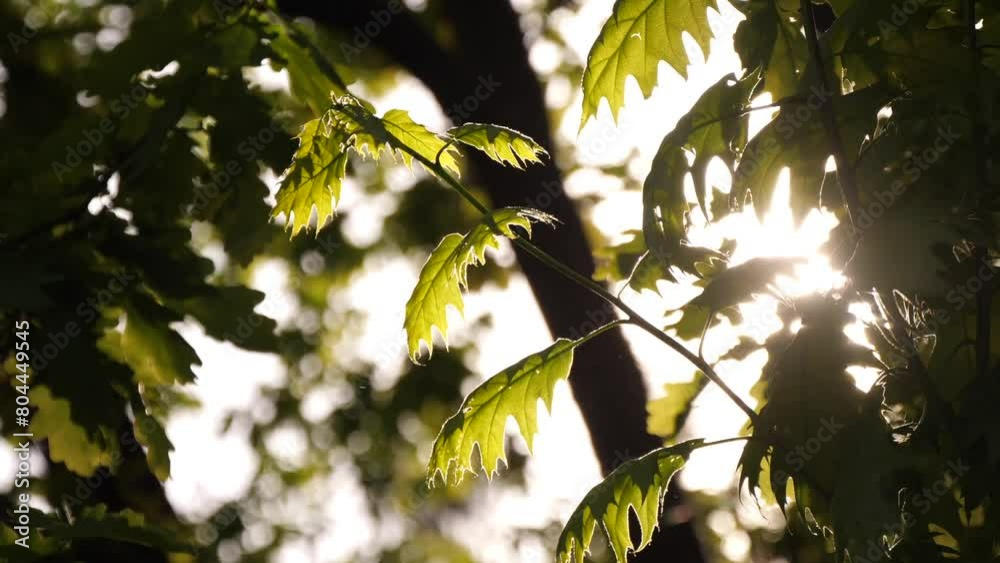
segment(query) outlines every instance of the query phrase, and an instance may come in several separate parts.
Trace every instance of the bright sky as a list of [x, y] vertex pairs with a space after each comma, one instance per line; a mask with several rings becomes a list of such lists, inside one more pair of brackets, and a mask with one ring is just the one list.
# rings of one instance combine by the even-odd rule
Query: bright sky
[[[232, 410], [247, 410], [263, 421], [273, 414], [256, 403], [262, 387], [284, 385], [283, 367], [275, 357], [248, 353], [206, 337], [199, 329], [186, 325], [182, 331], [203, 360], [193, 392], [204, 404], [200, 410], [174, 415], [166, 428], [174, 444], [172, 476], [166, 486], [170, 501], [185, 515], [197, 519], [247, 492], [257, 461], [247, 441], [247, 428], [236, 427], [222, 433], [223, 415]], [[449, 522], [449, 532], [463, 543], [479, 545], [474, 551], [484, 563], [551, 561], [553, 545], [528, 545], [515, 552], [508, 532], [512, 526], [542, 526], [552, 519], [564, 522], [580, 500], [601, 479], [581, 418], [565, 384], [558, 384], [551, 417], [543, 415], [533, 457], [527, 467], [527, 490], [518, 494], [495, 487], [482, 489], [483, 509], [471, 519]], [[553, 80], [546, 94], [553, 103], [573, 97], [572, 107], [556, 130], [563, 139], [575, 143], [578, 161], [591, 166], [624, 162], [632, 177], [644, 179], [661, 139], [707, 87], [729, 72], [739, 72], [739, 63], [730, 43], [732, 33], [741, 16], [723, 0], [720, 14], [709, 14], [716, 36], [707, 65], [690, 40], [691, 65], [687, 82], [661, 62], [658, 88], [644, 101], [634, 83], [617, 126], [606, 109], [577, 136], [581, 99], [578, 85]], [[724, 234], [740, 233], [735, 263], [759, 256], [794, 255], [809, 259], [794, 279], [780, 280], [782, 290], [795, 294], [828, 287], [837, 280], [817, 250], [836, 221], [815, 212], [796, 230], [787, 209], [787, 184], [778, 190], [771, 214], [762, 226], [750, 211], [696, 231], [696, 242], [716, 245]], [[374, 259], [343, 300], [366, 304], [371, 315], [357, 348], [370, 359], [384, 358], [373, 377], [376, 386], [389, 385], [405, 359], [401, 312], [417, 275], [417, 265], [398, 259]], [[478, 341], [480, 350], [474, 366], [484, 377], [551, 343], [526, 282], [518, 276], [506, 289], [489, 288], [466, 297], [467, 319], [491, 312], [494, 326]], [[303, 523], [324, 530], [324, 539], [316, 545], [294, 544], [278, 559], [282, 562], [328, 562], [345, 560], [357, 549], [399, 536], [400, 529], [376, 530], [364, 517], [364, 498], [352, 470], [337, 470], [329, 482], [302, 493], [301, 502], [324, 498], [326, 521]], [[598, 192], [604, 199], [593, 209], [592, 220], [610, 238], [641, 226], [641, 193], [623, 190], [621, 181], [590, 168], [567, 178], [567, 190], [575, 196]], [[600, 27], [610, 13], [612, 0], [581, 1], [578, 11], [559, 10], [549, 21], [566, 39], [578, 58], [583, 61]], [[740, 444], [696, 452], [681, 478], [684, 487], [720, 491], [732, 486]], [[627, 329], [627, 333], [648, 374], [652, 398], [661, 396], [663, 382], [690, 380], [694, 369], [650, 336]], [[694, 434], [710, 438], [735, 436], [746, 417], [713, 387], [698, 402], [688, 423]], [[285, 325], [302, 322], [286, 283], [293, 272], [273, 262], [257, 269], [254, 285], [269, 295], [259, 309]], [[345, 234], [360, 243], [380, 236], [377, 226], [392, 207], [383, 199], [364, 199], [349, 181], [340, 207], [351, 210]], [[374, 100], [380, 112], [392, 108], [408, 109], [415, 120], [438, 130], [446, 126], [443, 115], [420, 84], [410, 78], [382, 99]], [[654, 322], [698, 292], [692, 287], [673, 287], [665, 298], [626, 291], [623, 297]], [[724, 363], [719, 366], [721, 376], [752, 405], [748, 392], [767, 356], [759, 352], [741, 364]], [[750, 539], [721, 514], [709, 523], [726, 537], [722, 550], [735, 561], [747, 558]], [[555, 44], [541, 38], [531, 47], [531, 63], [543, 74], [555, 67], [561, 55]], [[309, 397], [304, 406], [317, 421], [327, 416], [341, 399], [336, 388]], [[705, 348], [710, 361], [735, 342], [736, 329], [715, 331]], [[291, 430], [283, 435], [281, 453], [294, 461], [306, 444], [301, 434]], [[14, 460], [8, 448], [0, 446], [0, 483], [11, 483]], [[774, 300], [763, 299], [743, 311], [750, 318], [764, 318]], [[731, 179], [721, 166], [712, 166], [712, 183], [727, 190]], [[467, 323], [456, 315], [451, 319], [452, 340], [460, 342]], [[762, 522], [752, 500], [739, 513], [748, 522]], [[506, 246], [491, 258], [512, 265], [513, 254]], [[752, 133], [766, 123], [767, 115], [752, 115]], [[294, 510], [275, 508], [274, 514], [294, 522]], [[264, 540], [251, 531], [244, 540], [251, 544]], [[280, 84], [282, 77], [264, 77], [262, 82]], [[770, 526], [780, 525], [780, 517], [769, 513]], [[758, 330], [755, 336], [762, 341], [768, 330]]]

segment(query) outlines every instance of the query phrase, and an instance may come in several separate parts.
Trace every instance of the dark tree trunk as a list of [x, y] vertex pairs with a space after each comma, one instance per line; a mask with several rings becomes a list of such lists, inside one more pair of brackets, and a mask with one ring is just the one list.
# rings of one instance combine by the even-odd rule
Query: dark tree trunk
[[[374, 45], [423, 82], [432, 92], [452, 120], [503, 124], [527, 134], [551, 151], [553, 144], [541, 86], [529, 63], [518, 16], [507, 0], [443, 0], [444, 15], [453, 27], [455, 44], [447, 51], [434, 41], [413, 15], [406, 12], [394, 16], [374, 39]], [[579, 350], [569, 383], [585, 421], [602, 470], [607, 473], [624, 460], [634, 458], [660, 445], [657, 439], [647, 433], [645, 415], [646, 391], [640, 371], [621, 332], [615, 329]], [[578, 211], [563, 189], [559, 168], [551, 162], [522, 171], [496, 165], [483, 157], [472, 157], [474, 180], [486, 190], [494, 206], [533, 206], [555, 215], [562, 222], [556, 230], [536, 228], [533, 241], [548, 252], [583, 275], [592, 275], [595, 266]], [[518, 253], [519, 263], [536, 297], [550, 331], [557, 336], [581, 334], [610, 319], [612, 312], [601, 299], [569, 282], [528, 255]], [[371, 11], [386, 7], [376, 0], [341, 2], [317, 2], [313, 0], [279, 0], [279, 7], [287, 16], [305, 16], [319, 23], [336, 27], [351, 35], [374, 19]], [[661, 528], [650, 547], [636, 561], [704, 562], [704, 557], [690, 520]], [[668, 509], [684, 503], [675, 484], [668, 495]]]

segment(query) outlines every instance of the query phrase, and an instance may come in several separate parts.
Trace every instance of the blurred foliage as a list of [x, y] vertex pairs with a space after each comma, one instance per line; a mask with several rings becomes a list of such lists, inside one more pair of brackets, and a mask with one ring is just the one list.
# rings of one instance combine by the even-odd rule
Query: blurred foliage
[[[374, 48], [345, 57], [345, 35], [282, 17], [273, 1], [139, 0], [123, 3], [6, 0], [0, 4], [0, 169], [4, 199], [0, 214], [0, 320], [11, 329], [0, 332], [0, 426], [9, 440], [18, 428], [33, 433], [31, 534], [22, 539], [20, 487], [3, 496], [0, 554], [12, 561], [269, 561], [290, 545], [319, 546], [328, 534], [330, 499], [346, 486], [362, 491], [374, 541], [349, 558], [375, 561], [473, 561], [477, 555], [448, 529], [450, 517], [477, 517], [477, 486], [448, 472], [507, 462], [505, 486], [522, 486], [525, 459], [506, 443], [505, 424], [512, 415], [531, 444], [538, 397], [548, 403], [572, 356], [529, 356], [467, 394], [475, 337], [490, 319], [469, 319], [470, 334], [420, 367], [404, 361], [446, 325], [446, 306], [460, 304], [462, 290], [505, 281], [503, 269], [488, 265], [467, 279], [465, 271], [505, 238], [530, 249], [511, 228], [549, 219], [531, 210], [502, 210], [479, 220], [441, 182], [472, 199], [478, 192], [456, 180], [462, 151], [482, 150], [500, 166], [538, 163], [542, 147], [502, 124], [472, 124], [436, 134], [399, 108], [380, 112], [368, 102], [398, 85], [399, 71]], [[900, 6], [887, 0], [812, 2], [753, 0], [734, 4], [744, 17], [733, 38], [743, 69], [716, 82], [665, 137], [642, 188], [644, 209], [628, 242], [604, 249], [601, 276], [641, 290], [694, 279], [703, 292], [683, 307], [671, 333], [687, 341], [707, 332], [794, 264], [774, 258], [729, 266], [732, 243], [707, 249], [688, 245], [693, 210], [717, 220], [753, 201], [760, 213], [787, 167], [795, 220], [825, 206], [842, 220], [826, 249], [851, 282], [833, 294], [780, 300], [782, 328], [762, 342], [745, 338], [725, 358], [738, 360], [763, 349], [769, 356], [753, 392], [759, 403], [744, 438], [740, 483], [724, 497], [696, 496], [690, 507], [713, 555], [723, 558], [733, 537], [747, 539], [753, 560], [996, 561], [1000, 436], [993, 406], [999, 399], [993, 277], [997, 260], [995, 141], [1000, 9], [985, 0], [929, 0]], [[567, 16], [571, 2], [535, 2], [521, 16], [526, 41], [555, 48], [559, 63], [542, 77], [554, 123], [571, 107], [573, 85], [583, 82], [585, 124], [606, 98], [617, 116], [629, 75], [650, 95], [661, 60], [683, 75], [689, 64], [684, 33], [706, 53], [712, 33], [706, 15], [714, 1], [617, 0], [586, 61], [579, 61], [549, 20]], [[254, 405], [225, 413], [221, 433], [247, 439], [256, 457], [249, 488], [237, 501], [178, 516], [162, 490], [172, 471], [168, 421], [198, 407], [196, 387], [202, 359], [189, 338], [201, 333], [242, 350], [281, 358], [281, 384], [262, 386]], [[661, 515], [667, 484], [702, 440], [679, 441], [688, 412], [706, 386], [700, 377], [651, 405], [655, 431], [674, 444], [623, 464], [583, 499], [556, 545], [560, 525], [514, 530], [513, 547], [558, 545], [559, 558], [581, 560], [598, 529], [611, 547], [594, 543], [593, 559], [622, 561], [649, 541]], [[417, 324], [407, 306], [407, 333], [378, 342], [373, 355], [362, 340], [376, 311], [356, 289], [388, 262], [418, 269], [435, 311]], [[735, 507], [744, 481], [754, 499], [781, 507], [785, 528], [751, 521]], [[873, 312], [867, 327], [874, 354], [850, 342], [844, 332], [858, 303]], [[454, 32], [432, 0], [415, 14], [444, 46]], [[752, 137], [747, 129], [752, 100], [766, 91], [774, 101], [770, 124]], [[704, 172], [716, 158], [733, 172], [733, 191], [709, 193]], [[878, 384], [862, 393], [846, 373], [854, 365], [878, 370]], [[562, 142], [552, 152], [568, 174], [584, 171], [571, 144]], [[286, 272], [287, 296], [251, 289], [273, 271]], [[640, 185], [622, 163], [597, 168], [625, 190]], [[425, 461], [432, 450], [434, 465], [455, 487], [431, 491]], [[688, 351], [697, 372], [718, 383], [713, 366]], [[677, 350], [676, 340], [631, 318]], [[347, 186], [363, 201], [343, 206]], [[571, 350], [588, 338], [556, 343]], [[30, 417], [16, 409], [30, 398]]]
[[[384, 341], [374, 358], [354, 346], [369, 319], [370, 304], [350, 301], [347, 291], [359, 277], [394, 259], [416, 268], [441, 237], [457, 226], [473, 226], [474, 216], [424, 173], [357, 160], [346, 163], [355, 188], [377, 204], [372, 210], [346, 206], [318, 236], [289, 239], [269, 217], [272, 201], [266, 175], [280, 175], [292, 161], [299, 129], [345, 87], [340, 78], [363, 81], [367, 90], [391, 89], [398, 75], [372, 49], [350, 70], [341, 64], [338, 37], [282, 18], [273, 5], [184, 0], [176, 2], [3, 2], [0, 6], [0, 176], [4, 177], [0, 319], [13, 329], [0, 336], [3, 358], [0, 423], [6, 436], [16, 429], [17, 375], [15, 321], [29, 321], [32, 454], [31, 496], [46, 512], [32, 511], [30, 550], [14, 545], [18, 488], [3, 497], [2, 556], [13, 561], [267, 561], [289, 543], [323, 538], [329, 499], [345, 487], [361, 487], [374, 528], [403, 526], [399, 539], [375, 544], [353, 558], [387, 561], [474, 560], [440, 525], [449, 514], [465, 514], [472, 487], [430, 495], [419, 453], [460, 400], [471, 347], [460, 342], [422, 367], [408, 366], [403, 338]], [[162, 491], [175, 447], [163, 431], [169, 420], [199, 406], [193, 391], [202, 361], [185, 336], [197, 330], [247, 351], [279, 355], [284, 366], [281, 387], [264, 386], [254, 406], [225, 413], [221, 434], [249, 440], [255, 459], [251, 485], [241, 499], [221, 506], [203, 505], [194, 521], [176, 514]], [[287, 265], [289, 296], [272, 296], [249, 288], [260, 273], [278, 263]], [[376, 237], [359, 242], [344, 225], [374, 210]], [[469, 279], [470, 287], [507, 282], [503, 270], [490, 265]], [[271, 87], [263, 77], [273, 70], [287, 71], [292, 90]], [[280, 447], [289, 435], [303, 439], [302, 456]], [[519, 473], [524, 459], [515, 453], [508, 460], [511, 474]], [[487, 317], [469, 320], [472, 332], [488, 325]], [[243, 373], [231, 372], [229, 386], [243, 386]], [[290, 320], [277, 323], [267, 316], [285, 311]]]

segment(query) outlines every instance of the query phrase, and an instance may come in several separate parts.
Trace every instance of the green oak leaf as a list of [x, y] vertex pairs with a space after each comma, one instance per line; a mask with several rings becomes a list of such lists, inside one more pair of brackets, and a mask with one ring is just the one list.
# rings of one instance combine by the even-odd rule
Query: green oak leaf
[[108, 333], [104, 341], [106, 349], [113, 357], [134, 369], [136, 381], [148, 385], [165, 385], [191, 383], [195, 378], [191, 365], [202, 365], [196, 353], [183, 337], [170, 327], [170, 323], [182, 320], [180, 316], [146, 296], [136, 295], [125, 306], [125, 328], [118, 339], [118, 347], [113, 346], [116, 333]]
[[469, 122], [451, 129], [446, 133], [456, 140], [480, 150], [493, 160], [502, 164], [508, 164], [521, 170], [529, 163], [541, 163], [540, 156], [547, 155], [546, 151], [530, 137], [512, 129], [496, 125]]
[[665, 61], [682, 76], [686, 78], [689, 59], [681, 36], [686, 32], [691, 35], [707, 58], [712, 33], [707, 16], [708, 7], [718, 10], [715, 0], [617, 0], [610, 17], [604, 25], [588, 56], [583, 78], [584, 99], [581, 127], [596, 113], [602, 99], [608, 99], [613, 117], [617, 118], [618, 112], [624, 105], [626, 78], [633, 75], [645, 97], [649, 97], [657, 82], [659, 61]]
[[416, 287], [407, 303], [404, 324], [410, 358], [415, 360], [419, 356], [422, 341], [427, 344], [429, 356], [433, 351], [433, 327], [437, 327], [447, 343], [447, 306], [451, 306], [463, 313], [462, 289], [467, 286], [467, 271], [469, 267], [485, 263], [485, 254], [487, 247], [498, 248], [499, 237], [517, 238], [513, 228], [518, 226], [530, 235], [532, 222], [553, 223], [554, 218], [540, 211], [524, 208], [505, 208], [493, 212], [489, 221], [484, 220], [465, 235], [454, 233], [445, 236], [429, 257], [421, 270]]
[[560, 338], [549, 348], [530, 356], [494, 375], [468, 395], [457, 413], [447, 420], [434, 443], [428, 469], [428, 481], [435, 484], [439, 473], [446, 484], [456, 485], [462, 482], [465, 473], [478, 471], [472, 464], [474, 448], [479, 448], [481, 463], [489, 480], [497, 472], [499, 461], [506, 461], [504, 442], [506, 422], [509, 417], [514, 417], [530, 451], [537, 428], [537, 401], [541, 398], [547, 410], [551, 409], [552, 396], [556, 382], [568, 378], [573, 361], [574, 349], [580, 342]]
[[382, 117], [377, 117], [365, 103], [350, 96], [343, 96], [336, 99], [322, 117], [306, 122], [299, 136], [299, 146], [278, 191], [272, 217], [285, 216], [293, 237], [309, 226], [313, 207], [317, 213], [317, 232], [333, 216], [345, 174], [350, 151], [378, 160], [383, 152], [394, 155], [399, 154], [406, 165], [411, 166], [415, 155], [426, 162], [439, 164], [443, 168], [458, 175], [459, 170], [455, 156], [457, 152], [453, 145], [411, 119], [404, 110], [390, 110]]
[[378, 160], [383, 152], [400, 155], [405, 165], [411, 168], [414, 157], [409, 150], [432, 163], [438, 163], [445, 169], [458, 175], [459, 171], [456, 159], [457, 149], [450, 143], [420, 124], [413, 121], [407, 111], [395, 109], [387, 111], [381, 118], [374, 115], [371, 110], [356, 98], [342, 97], [332, 107], [329, 114], [334, 127], [348, 135], [351, 140], [351, 146], [358, 152]]
[[208, 336], [231, 343], [247, 350], [262, 352], [278, 352], [278, 342], [275, 332], [278, 324], [272, 319], [253, 310], [265, 301], [265, 293], [242, 286], [210, 286], [202, 295], [167, 304], [174, 310], [189, 315], [201, 324]]
[[85, 430], [74, 422], [71, 416], [72, 404], [67, 400], [54, 397], [46, 386], [35, 385], [30, 392], [31, 402], [37, 409], [32, 417], [29, 429], [35, 440], [47, 439], [50, 457], [53, 461], [65, 464], [68, 469], [79, 475], [90, 476], [101, 466], [111, 466], [113, 453], [106, 450], [100, 440], [94, 441], [95, 436], [89, 436]]
[[695, 400], [710, 381], [702, 372], [698, 371], [691, 382], [664, 384], [665, 396], [647, 403], [647, 428], [649, 433], [662, 438], [668, 443], [674, 441], [682, 428], [690, 413]]
[[347, 87], [333, 66], [305, 36], [292, 25], [284, 24], [279, 27], [280, 31], [270, 42], [270, 47], [280, 60], [274, 60], [273, 65], [287, 69], [292, 92], [299, 99], [305, 102], [316, 115], [322, 115], [330, 105], [332, 95], [347, 95]]
[[160, 481], [166, 481], [170, 475], [171, 464], [169, 455], [174, 449], [173, 445], [167, 436], [165, 430], [158, 420], [148, 413], [142, 397], [136, 389], [132, 389], [131, 405], [134, 418], [134, 434], [137, 440], [145, 447], [147, 460], [150, 469]]
[[317, 213], [317, 231], [333, 216], [336, 202], [340, 199], [341, 184], [346, 172], [348, 157], [348, 136], [343, 132], [330, 128], [323, 118], [307, 121], [299, 135], [299, 145], [292, 163], [286, 172], [276, 197], [276, 203], [271, 217], [277, 217], [284, 213], [293, 237], [307, 227], [314, 207]]
[[[641, 551], [651, 540], [654, 530], [658, 527], [665, 494], [671, 479], [685, 464], [691, 451], [703, 444], [703, 440], [693, 440], [674, 446], [655, 450], [639, 458], [622, 464], [590, 491], [568, 520], [558, 541], [557, 562], [562, 563], [572, 562], [582, 563], [592, 541], [595, 529], [599, 523], [613, 550], [617, 562], [625, 563], [628, 552]], [[637, 517], [641, 533], [640, 543], [636, 547], [631, 538], [630, 521], [632, 512]]]

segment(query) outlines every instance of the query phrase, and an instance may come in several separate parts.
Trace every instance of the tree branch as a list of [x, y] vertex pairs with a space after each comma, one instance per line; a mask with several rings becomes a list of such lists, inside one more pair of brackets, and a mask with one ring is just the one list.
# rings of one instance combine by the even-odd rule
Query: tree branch
[[[551, 153], [554, 145], [541, 86], [528, 60], [518, 15], [507, 0], [446, 0], [437, 5], [450, 25], [448, 50], [435, 41], [430, 31], [408, 10], [395, 15], [373, 41], [374, 45], [423, 82], [454, 121], [490, 122], [509, 126], [531, 136]], [[600, 340], [579, 351], [569, 381], [575, 401], [580, 408], [603, 473], [607, 474], [623, 461], [642, 455], [662, 445], [646, 431], [646, 391], [642, 374], [620, 330], [607, 332]], [[563, 189], [560, 170], [556, 166], [532, 167], [525, 171], [496, 166], [484, 156], [469, 155], [475, 180], [484, 188], [494, 207], [532, 205], [560, 218], [562, 223], [557, 232], [537, 231], [532, 242], [559, 261], [588, 278], [596, 268], [578, 210]], [[613, 309], [590, 291], [564, 283], [561, 276], [533, 258], [527, 250], [516, 247], [519, 264], [535, 295], [551, 334], [570, 334], [612, 319]], [[354, 26], [363, 26], [372, 19], [371, 11], [386, 6], [379, 0], [325, 3], [308, 0], [278, 0], [279, 9], [287, 16], [303, 16], [354, 35]], [[681, 563], [700, 563], [705, 560], [690, 521], [661, 527], [653, 544], [636, 561], [657, 561], [669, 556]], [[668, 506], [681, 504], [679, 489], [673, 484], [668, 495]], [[496, 92], [477, 97], [475, 89], [485, 82], [495, 85]]]

